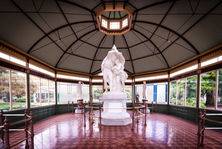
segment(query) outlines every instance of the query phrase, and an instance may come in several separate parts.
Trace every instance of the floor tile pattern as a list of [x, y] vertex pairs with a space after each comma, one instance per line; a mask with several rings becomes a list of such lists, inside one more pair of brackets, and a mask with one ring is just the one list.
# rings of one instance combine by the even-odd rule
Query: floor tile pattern
[[[62, 149], [79, 148], [86, 149], [97, 148], [118, 149], [122, 148], [127, 149], [133, 148], [134, 149], [138, 148], [139, 149], [147, 148], [152, 149], [164, 149], [173, 148], [177, 149], [190, 148], [197, 148], [197, 126], [193, 123], [180, 118], [168, 115], [162, 114], [152, 113], [147, 116], [147, 125], [148, 126], [144, 127], [144, 119], [140, 118], [138, 123], [136, 123], [133, 132], [131, 125], [125, 126], [101, 126], [101, 129], [98, 125], [98, 119], [96, 119], [93, 125], [90, 124], [87, 117], [86, 128], [83, 127], [83, 116], [80, 114], [66, 114], [55, 116], [50, 117], [37, 123], [34, 125], [35, 135], [34, 139], [35, 141], [35, 149]], [[206, 130], [205, 145], [201, 148], [218, 149], [222, 149], [222, 132], [218, 132], [211, 130]], [[25, 135], [21, 133], [10, 133], [11, 143], [14, 143]], [[24, 148], [24, 142], [18, 146], [15, 148]]]

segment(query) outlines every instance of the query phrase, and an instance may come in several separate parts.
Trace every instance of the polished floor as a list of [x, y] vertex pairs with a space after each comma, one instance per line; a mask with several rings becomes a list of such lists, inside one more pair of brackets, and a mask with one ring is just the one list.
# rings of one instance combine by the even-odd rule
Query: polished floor
[[[93, 125], [89, 124], [88, 117], [87, 119], [86, 128], [83, 127], [83, 116], [80, 114], [66, 114], [55, 116], [49, 117], [49, 118], [39, 122], [34, 125], [35, 133], [35, 149], [55, 149], [84, 148], [113, 148], [117, 149], [123, 148], [127, 149], [131, 148], [135, 149], [146, 148], [152, 149], [153, 148], [159, 149], [166, 148], [173, 148], [177, 149], [188, 148], [197, 148], [197, 126], [190, 122], [180, 118], [168, 115], [160, 114], [153, 113], [148, 115], [147, 120], [147, 125], [145, 128], [143, 124], [144, 122], [142, 118], [141, 118], [133, 131], [131, 129], [131, 125], [125, 126], [114, 126], [110, 127], [106, 126], [98, 127], [98, 121], [97, 119]], [[205, 144], [203, 148], [216, 149], [222, 149], [222, 132], [216, 132], [211, 130], [207, 130], [205, 138]], [[11, 143], [15, 142], [24, 136], [24, 134], [18, 133], [10, 133], [11, 139]], [[23, 143], [15, 148], [24, 148], [24, 143]]]

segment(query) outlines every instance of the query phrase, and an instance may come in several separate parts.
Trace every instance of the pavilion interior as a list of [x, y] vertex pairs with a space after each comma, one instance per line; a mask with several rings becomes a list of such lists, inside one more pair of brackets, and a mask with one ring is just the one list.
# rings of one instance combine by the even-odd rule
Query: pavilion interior
[[[201, 146], [205, 148], [222, 148], [222, 85], [222, 0], [216, 0], [110, 0], [0, 0], [0, 107], [2, 115], [0, 117], [0, 133], [3, 137], [0, 142], [0, 148], [13, 148], [13, 144], [27, 136], [21, 131], [5, 131], [5, 122], [3, 118], [7, 118], [9, 127], [15, 129], [27, 126], [16, 114], [22, 114], [31, 110], [34, 130], [34, 145], [29, 147], [46, 149], [51, 148], [144, 148], [196, 148]], [[132, 124], [125, 126], [103, 126], [99, 124], [99, 110], [102, 106], [101, 97], [104, 91], [104, 87], [101, 66], [103, 60], [114, 44], [125, 59], [125, 71], [128, 75], [125, 85], [125, 91], [127, 95], [127, 108], [133, 120]], [[85, 114], [79, 114], [74, 111], [80, 104], [77, 98], [77, 88], [80, 81], [82, 81], [83, 105], [94, 108], [85, 109]], [[203, 111], [210, 115], [205, 120], [204, 140], [202, 145], [198, 144], [199, 126], [201, 122], [199, 115]], [[25, 148], [27, 141], [23, 140], [14, 148]], [[147, 113], [135, 108], [141, 106], [149, 109]], [[9, 146], [3, 140], [8, 136], [4, 134], [9, 134]], [[15, 114], [15, 116], [4, 116], [4, 114]]]

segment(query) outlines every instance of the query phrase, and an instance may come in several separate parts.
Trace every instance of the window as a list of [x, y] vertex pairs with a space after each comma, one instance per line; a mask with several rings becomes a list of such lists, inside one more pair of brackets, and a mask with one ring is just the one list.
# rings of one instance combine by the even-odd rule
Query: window
[[106, 20], [104, 19], [102, 19], [102, 21], [101, 26], [107, 29], [108, 28], [108, 24]]
[[153, 102], [154, 100], [154, 88], [153, 84], [147, 84], [146, 88], [147, 98], [149, 103]]
[[87, 84], [83, 84], [82, 89], [83, 98], [84, 102], [88, 102], [89, 100], [89, 85]]
[[138, 98], [140, 102], [142, 102], [143, 96], [143, 84], [137, 84], [139, 85], [135, 85], [135, 93], [137, 98]]
[[157, 103], [166, 104], [167, 102], [167, 95], [168, 97], [167, 92], [167, 82], [162, 83], [155, 84], [153, 85], [157, 85]]
[[127, 95], [127, 102], [131, 102], [132, 100], [132, 86], [130, 85], [125, 85], [125, 91]]
[[170, 104], [174, 104], [175, 105], [176, 104], [177, 92], [177, 82], [176, 81], [172, 81], [171, 83], [170, 81], [170, 101], [169, 102]]
[[216, 89], [216, 73], [218, 72], [214, 71], [210, 71], [212, 72], [206, 72], [208, 73], [201, 74], [201, 92], [200, 107], [203, 108], [215, 108]]
[[0, 58], [4, 59], [17, 64], [24, 66], [26, 66], [26, 62], [17, 58], [13, 56], [11, 56], [7, 54], [0, 52]]
[[119, 31], [120, 27], [120, 22], [110, 22], [110, 29], [113, 30], [117, 30], [118, 29]]
[[92, 82], [95, 83], [103, 83], [103, 79], [92, 79]]
[[176, 104], [179, 105], [180, 105], [184, 106], [185, 104], [185, 89], [186, 79], [185, 78], [183, 79], [177, 80], [177, 100]]
[[196, 70], [198, 67], [198, 65], [196, 64], [191, 66], [180, 70], [170, 74], [170, 77], [178, 76], [178, 75], [182, 74]]
[[201, 93], [200, 104], [199, 104], [201, 108], [215, 108], [215, 95], [216, 91], [215, 93], [216, 83], [216, 71], [212, 71], [210, 72], [206, 72], [208, 73], [201, 74]]
[[54, 81], [53, 81], [46, 79], [31, 75], [30, 76], [30, 93], [31, 107], [43, 106], [55, 104], [55, 85]]
[[26, 74], [24, 73], [0, 67], [0, 109], [7, 110], [24, 109], [26, 106], [26, 101], [27, 103], [26, 96]]
[[26, 62], [15, 57], [11, 56], [10, 57], [10, 61], [23, 66], [26, 66]]
[[81, 81], [89, 81], [89, 78], [87, 77], [82, 77], [67, 75], [57, 74], [56, 76], [57, 78], [68, 79], [78, 81], [76, 80]]
[[9, 70], [4, 68], [0, 67], [0, 109], [5, 110], [9, 110], [10, 108], [10, 100], [9, 85]]
[[55, 74], [54, 73], [39, 67], [32, 64], [29, 64], [29, 68], [30, 68], [39, 72], [46, 74], [50, 76], [55, 77]]
[[217, 105], [217, 109], [222, 109], [222, 69], [218, 70], [218, 74], [217, 72], [218, 76], [218, 90]]
[[125, 18], [122, 22], [122, 28], [124, 28], [128, 26], [128, 18]]
[[167, 79], [168, 77], [168, 75], [157, 75], [157, 76], [143, 77], [139, 77], [135, 79], [136, 82], [150, 80], [154, 80], [163, 79]]
[[12, 103], [12, 107], [13, 111], [15, 109], [22, 109], [26, 108], [26, 102], [27, 104], [26, 95], [26, 74], [21, 72], [15, 71], [12, 70], [11, 73], [11, 89]]
[[[145, 99], [147, 99], [149, 103], [155, 102], [153, 103], [159, 103], [164, 104], [162, 103], [167, 103], [167, 83], [165, 82], [161, 83], [150, 83], [146, 84], [145, 89]], [[142, 102], [143, 96], [144, 84], [138, 84], [140, 85], [136, 85], [136, 95], [139, 96], [139, 101]]]
[[77, 101], [76, 97], [77, 93], [77, 84], [71, 83], [58, 82], [58, 86], [57, 84], [58, 90], [57, 88], [58, 94], [58, 99], [57, 97], [58, 101], [57, 100], [58, 104], [68, 104], [68, 102], [72, 102], [76, 103]]
[[167, 103], [167, 83], [165, 82], [163, 83], [159, 83], [147, 84], [146, 89], [146, 96], [148, 97], [146, 97], [148, 100], [148, 102], [151, 102], [163, 104]]
[[9, 61], [10, 60], [10, 56], [7, 54], [0, 52], [0, 58], [4, 59]]
[[[67, 104], [72, 102], [77, 103], [77, 91], [78, 83], [72, 83], [58, 82], [57, 89], [58, 92], [57, 101], [58, 99], [57, 103], [60, 104]], [[89, 100], [89, 85], [85, 84], [83, 84], [82, 87], [82, 97], [84, 101], [84, 102], [88, 102]]]
[[219, 56], [214, 58], [201, 62], [201, 67], [204, 67], [218, 62], [222, 61], [222, 56]]
[[92, 85], [92, 92], [93, 98], [93, 102], [99, 102], [99, 100], [103, 93], [103, 86], [101, 85]]
[[173, 81], [170, 84], [170, 104], [173, 104], [182, 106], [186, 106], [195, 107], [196, 105], [196, 96], [197, 80], [197, 76], [192, 76], [190, 77], [189, 77]]
[[185, 105], [188, 106], [192, 107], [196, 107], [196, 101], [197, 93], [196, 95], [197, 90], [196, 92], [197, 86], [197, 76], [190, 76], [192, 77], [188, 77], [186, 81], [187, 82], [186, 87], [186, 100]]

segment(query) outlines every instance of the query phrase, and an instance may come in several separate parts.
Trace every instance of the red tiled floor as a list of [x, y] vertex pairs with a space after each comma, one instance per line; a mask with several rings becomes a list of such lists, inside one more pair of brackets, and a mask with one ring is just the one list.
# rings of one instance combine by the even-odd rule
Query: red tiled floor
[[[35, 149], [54, 149], [85, 148], [119, 148], [117, 149], [123, 148], [127, 149], [132, 148], [150, 148], [148, 149], [157, 148], [179, 148], [177, 149], [186, 148], [197, 148], [197, 126], [190, 122], [170, 115], [158, 114], [154, 113], [147, 116], [147, 125], [148, 126], [144, 127], [142, 118], [139, 122], [135, 127], [134, 131], [131, 130], [131, 125], [125, 126], [103, 126], [99, 130], [98, 124], [98, 120], [92, 125], [90, 126], [88, 120], [84, 129], [83, 125], [83, 116], [79, 114], [66, 114], [55, 116], [50, 117], [47, 119], [37, 123], [34, 125], [35, 133]], [[222, 149], [222, 132], [216, 132], [211, 130], [207, 130], [206, 132], [204, 148]], [[11, 143], [15, 142], [15, 141], [24, 136], [24, 134], [18, 133], [12, 133], [11, 136]], [[17, 147], [18, 148], [24, 148], [24, 143]]]

